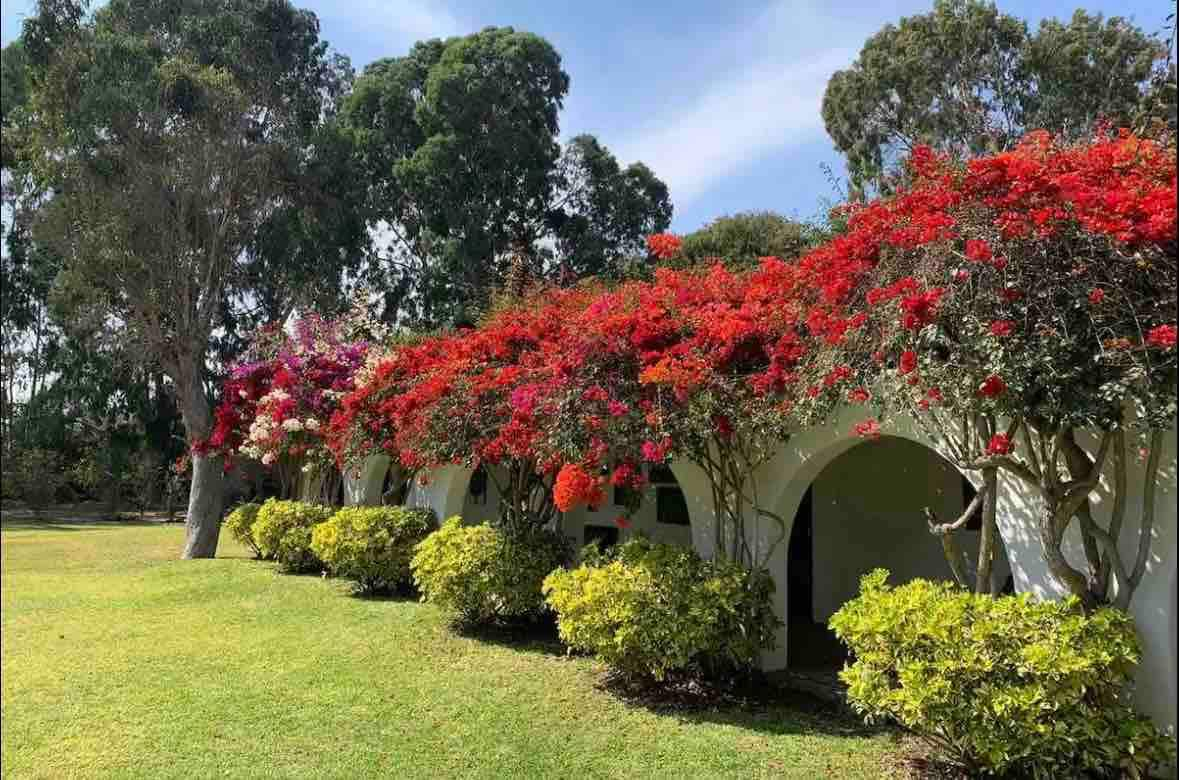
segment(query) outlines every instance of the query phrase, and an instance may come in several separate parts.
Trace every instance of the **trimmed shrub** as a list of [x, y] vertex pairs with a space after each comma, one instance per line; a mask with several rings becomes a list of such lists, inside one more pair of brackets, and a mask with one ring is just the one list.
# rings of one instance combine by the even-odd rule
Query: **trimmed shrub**
[[519, 534], [511, 534], [488, 525], [463, 526], [458, 516], [445, 520], [441, 527], [418, 545], [411, 566], [414, 580], [424, 600], [435, 604], [450, 614], [452, 623], [460, 627], [538, 617], [545, 608], [540, 586], [547, 574], [567, 563], [569, 558], [568, 544], [559, 534], [545, 530], [532, 530]]
[[1141, 652], [1130, 616], [1107, 607], [1085, 615], [1075, 598], [1041, 602], [1026, 594], [998, 598], [965, 592], [949, 584], [919, 580], [894, 588], [886, 584], [888, 573], [878, 569], [861, 579], [861, 595], [843, 606], [830, 620], [831, 627], [855, 654], [855, 661], [842, 672], [852, 706], [869, 720], [892, 719], [931, 743], [945, 758], [973, 775], [992, 774], [1039, 778], [1080, 777], [1091, 773], [1106, 776], [1143, 777], [1151, 766], [1173, 759], [1173, 746], [1147, 718], [1132, 711], [1128, 689]]
[[256, 558], [263, 557], [261, 550], [254, 538], [252, 528], [256, 520], [261, 504], [251, 502], [240, 505], [228, 514], [223, 521], [222, 526], [231, 536], [234, 540], [250, 549]]
[[334, 511], [331, 507], [300, 502], [269, 499], [259, 509], [252, 530], [254, 541], [263, 556], [277, 561], [284, 572], [291, 573], [309, 572], [318, 570], [323, 566], [311, 549], [312, 528], [331, 517]]
[[332, 574], [355, 581], [357, 590], [362, 593], [373, 593], [392, 590], [408, 583], [411, 578], [409, 566], [415, 548], [437, 524], [431, 510], [400, 507], [356, 506], [340, 509], [328, 520], [312, 529], [311, 550]]
[[697, 674], [714, 678], [746, 673], [756, 665], [760, 651], [774, 647], [774, 632], [779, 623], [772, 611], [773, 580], [765, 572], [755, 573], [736, 563], [704, 561], [693, 549], [634, 539], [605, 554], [591, 554], [577, 569], [553, 571], [542, 585], [548, 603], [557, 613], [560, 638], [572, 648], [592, 652], [627, 677], [662, 681], [672, 674]]

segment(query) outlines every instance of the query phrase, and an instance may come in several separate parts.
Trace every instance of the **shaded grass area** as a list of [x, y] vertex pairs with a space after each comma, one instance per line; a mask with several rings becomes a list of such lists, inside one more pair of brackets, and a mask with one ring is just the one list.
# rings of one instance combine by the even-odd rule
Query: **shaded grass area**
[[870, 733], [830, 711], [774, 696], [745, 707], [723, 702], [678, 711], [624, 701], [602, 686], [603, 668], [591, 659], [567, 657], [545, 636], [459, 636], [449, 631], [435, 609], [412, 600], [350, 598], [347, 583], [280, 575], [225, 538], [217, 561], [176, 561], [184, 530], [175, 526], [19, 522], [0, 525], [2, 560], [2, 776], [15, 778], [114, 777], [697, 777], [878, 778], [893, 764], [897, 738], [888, 733]]

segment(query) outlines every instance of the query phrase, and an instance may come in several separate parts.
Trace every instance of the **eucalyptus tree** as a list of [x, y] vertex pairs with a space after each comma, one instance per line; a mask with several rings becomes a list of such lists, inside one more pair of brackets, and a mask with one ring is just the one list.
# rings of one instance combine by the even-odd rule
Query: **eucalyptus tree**
[[[1078, 10], [1067, 23], [1047, 18], [1033, 34], [1022, 19], [1000, 12], [993, 3], [982, 0], [936, 0], [932, 10], [885, 26], [867, 40], [854, 63], [830, 77], [821, 111], [828, 134], [846, 158], [853, 187], [887, 189], [898, 160], [920, 143], [961, 156], [991, 153], [1008, 149], [1028, 130], [1044, 129], [1076, 136], [1090, 131], [1099, 119], [1128, 124], [1136, 119], [1144, 102], [1155, 103], [1152, 77], [1166, 67], [1167, 43], [1120, 17], [1105, 18]], [[1170, 111], [1174, 110], [1174, 89], [1168, 91]], [[1166, 99], [1155, 110], [1167, 112]]]
[[556, 50], [541, 36], [503, 26], [456, 38], [418, 42], [406, 56], [377, 60], [358, 77], [341, 115], [356, 137], [369, 187], [370, 216], [391, 244], [386, 260], [390, 276], [386, 304], [395, 317], [431, 324], [453, 320], [485, 303], [493, 289], [503, 284], [513, 263], [523, 260], [531, 277], [573, 278], [615, 271], [626, 256], [640, 252], [644, 236], [665, 229], [670, 222], [671, 206], [666, 186], [641, 162], [624, 167], [593, 136], [576, 136], [563, 149], [559, 142], [559, 116], [570, 82]]
[[[37, 15], [25, 21], [21, 40], [31, 65], [27, 150], [46, 196], [33, 231], [39, 240], [58, 249], [63, 261], [53, 290], [57, 306], [72, 317], [104, 324], [162, 369], [171, 382], [194, 454], [184, 557], [210, 557], [215, 553], [222, 507], [222, 460], [199, 447], [212, 429], [212, 411], [206, 388], [212, 339], [233, 305], [258, 306], [251, 289], [265, 267], [272, 284], [307, 285], [308, 279], [337, 278], [355, 258], [356, 233], [343, 229], [330, 206], [343, 197], [333, 186], [350, 178], [345, 168], [326, 175], [324, 159], [352, 159], [337, 152], [342, 136], [333, 127], [334, 106], [352, 76], [346, 59], [333, 55], [320, 37], [317, 17], [282, 0], [114, 0], [89, 16], [78, 0], [41, 0]], [[302, 248], [323, 223], [330, 226], [321, 234], [348, 239], [312, 252], [294, 252], [267, 231], [286, 230]]]

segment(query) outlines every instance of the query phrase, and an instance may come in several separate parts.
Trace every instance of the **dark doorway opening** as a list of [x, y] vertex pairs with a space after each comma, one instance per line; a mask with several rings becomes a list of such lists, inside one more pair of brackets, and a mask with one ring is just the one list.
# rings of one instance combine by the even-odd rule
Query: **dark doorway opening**
[[787, 553], [787, 653], [789, 667], [793, 670], [806, 670], [827, 674], [842, 667], [847, 658], [846, 650], [824, 623], [814, 621], [814, 519], [813, 486], [804, 493], [795, 517]]
[[801, 502], [795, 518], [788, 549], [788, 616], [791, 623], [802, 621], [813, 622], [813, 489], [808, 488]]

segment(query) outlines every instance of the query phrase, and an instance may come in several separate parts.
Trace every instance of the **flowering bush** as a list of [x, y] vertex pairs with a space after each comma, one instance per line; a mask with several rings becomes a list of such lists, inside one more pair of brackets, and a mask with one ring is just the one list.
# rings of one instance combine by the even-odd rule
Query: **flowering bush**
[[[1123, 527], [1120, 515], [1103, 529], [1092, 519], [1088, 497], [1104, 464], [1111, 460], [1125, 486], [1126, 429], [1141, 428], [1156, 453], [1176, 411], [1174, 330], [1177, 280], [1175, 150], [1126, 134], [1066, 146], [1042, 133], [1033, 133], [1014, 151], [957, 165], [920, 150], [913, 156], [914, 182], [895, 196], [851, 209], [847, 234], [804, 258], [799, 266], [816, 274], [815, 289], [840, 267], [841, 294], [831, 310], [858, 320], [858, 326], [832, 340], [806, 364], [814, 384], [834, 367], [845, 367], [860, 383], [881, 385], [875, 396], [883, 411], [905, 412], [946, 444], [960, 468], [982, 470], [987, 484], [996, 484], [995, 471], [1004, 470], [1035, 488], [1044, 501], [1041, 522], [1045, 556], [1056, 579], [1088, 603], [1128, 603], [1144, 571], [1146, 556], [1122, 562], [1115, 540]], [[1060, 552], [1064, 536], [1075, 516], [1085, 541], [1087, 569], [1075, 569]], [[800, 401], [800, 420], [817, 419], [840, 399], [822, 390]], [[1077, 430], [1104, 432], [1094, 452], [1085, 452], [1078, 443]], [[1144, 495], [1152, 497], [1158, 460], [1148, 463]], [[1149, 540], [1152, 508], [1143, 517], [1141, 540]]]
[[[258, 330], [244, 358], [230, 368], [229, 378], [222, 388], [222, 400], [216, 410], [213, 434], [200, 446], [254, 459], [269, 467], [277, 466], [284, 485], [284, 495], [291, 495], [300, 470], [315, 471], [333, 463], [325, 442], [326, 427], [341, 398], [353, 388], [353, 379], [369, 351], [369, 342], [355, 337], [355, 318], [328, 321], [312, 313], [295, 321], [289, 334], [274, 324]], [[325, 485], [309, 497], [334, 500], [334, 485]]]
[[237, 507], [226, 516], [222, 524], [234, 540], [250, 549], [256, 558], [264, 557], [253, 535], [253, 526], [256, 520], [258, 511], [262, 505], [256, 503], [245, 503]]
[[484, 465], [489, 478], [497, 481], [500, 470], [508, 474], [505, 483], [496, 485], [502, 499], [497, 524], [517, 530], [547, 523], [553, 518], [552, 483], [561, 462], [546, 458], [536, 439], [547, 426], [543, 401], [547, 388], [561, 384], [568, 363], [562, 355], [571, 321], [568, 313], [582, 310], [592, 294], [589, 290], [548, 291], [542, 298], [530, 298], [527, 305], [507, 308], [492, 313], [483, 325], [402, 345], [373, 363], [344, 402], [331, 424], [332, 447], [341, 459], [353, 459], [375, 451], [393, 455], [409, 470], [457, 463], [473, 468]]
[[437, 524], [432, 511], [399, 507], [347, 507], [337, 511], [326, 521], [313, 527], [310, 547], [311, 551], [333, 575], [354, 580], [359, 593], [369, 594], [397, 589], [410, 581], [409, 563], [416, 547]]
[[894, 589], [886, 585], [887, 571], [877, 570], [863, 577], [860, 596], [844, 605], [829, 621], [832, 628], [854, 653], [855, 661], [841, 673], [852, 706], [871, 720], [892, 719], [929, 742], [946, 757], [975, 777], [985, 774], [1042, 778], [1091, 776], [1147, 777], [1151, 769], [1174, 759], [1173, 743], [1131, 707], [1126, 694], [1141, 654], [1130, 616], [1107, 608], [1085, 615], [1075, 599], [1041, 602], [1028, 595], [997, 598], [967, 593], [948, 585], [916, 580]]
[[463, 526], [459, 517], [452, 517], [417, 546], [411, 565], [414, 580], [424, 600], [435, 604], [448, 614], [455, 625], [468, 626], [511, 620], [536, 618], [544, 608], [541, 586], [546, 574], [567, 563], [570, 556], [565, 540], [553, 532], [538, 530], [525, 534], [512, 534], [488, 525]]
[[288, 573], [314, 572], [323, 567], [311, 548], [312, 534], [314, 527], [330, 518], [334, 512], [331, 507], [292, 501], [277, 500], [272, 498], [261, 504], [252, 527], [252, 536], [257, 547], [263, 557], [277, 561], [281, 569]]
[[624, 675], [661, 681], [670, 675], [694, 672], [716, 677], [747, 671], [757, 664], [760, 651], [773, 648], [777, 623], [770, 601], [774, 586], [769, 576], [730, 562], [706, 562], [690, 549], [669, 545], [654, 545], [639, 538], [619, 546], [608, 556], [592, 556], [576, 570], [555, 570], [543, 581], [546, 601], [557, 613], [560, 638], [573, 648], [593, 652]]

